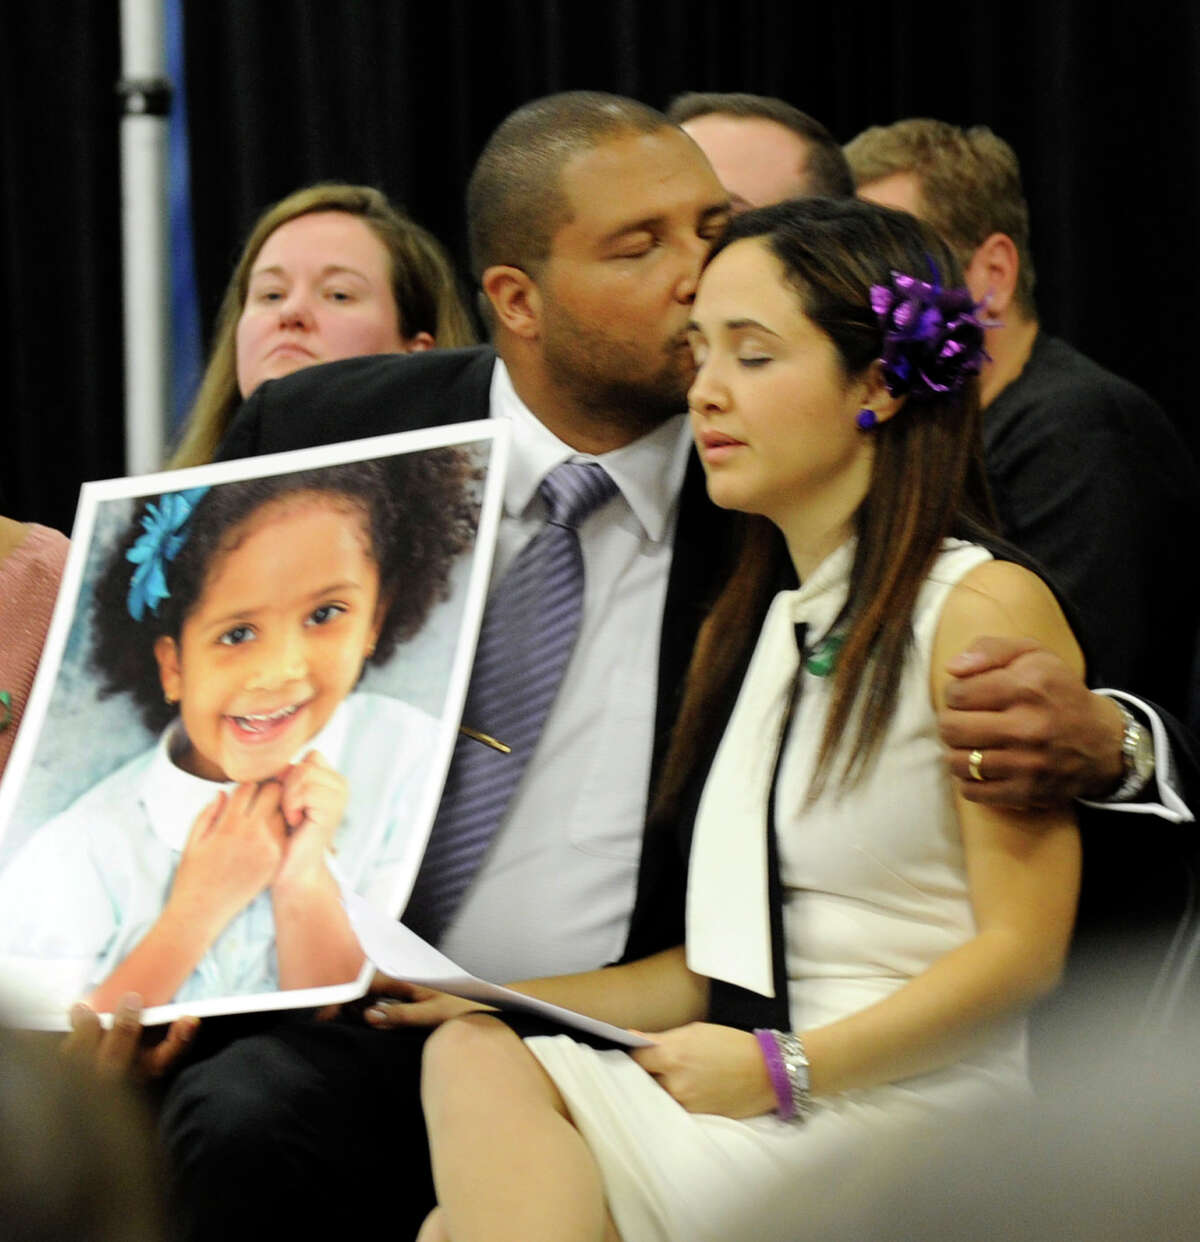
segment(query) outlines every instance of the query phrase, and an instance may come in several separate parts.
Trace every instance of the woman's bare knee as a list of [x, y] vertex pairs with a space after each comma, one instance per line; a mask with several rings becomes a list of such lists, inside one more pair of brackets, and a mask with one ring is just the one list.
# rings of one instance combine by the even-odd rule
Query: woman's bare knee
[[422, 1069], [422, 1096], [427, 1110], [439, 1100], [445, 1100], [451, 1092], [478, 1099], [480, 1093], [495, 1089], [507, 1095], [515, 1092], [539, 1098], [565, 1116], [566, 1107], [554, 1083], [521, 1039], [503, 1022], [484, 1014], [468, 1014], [447, 1022], [434, 1031], [425, 1046]]
[[515, 1055], [520, 1050], [520, 1039], [503, 1023], [485, 1014], [469, 1014], [445, 1022], [430, 1035], [425, 1045], [422, 1068], [423, 1082], [447, 1071], [459, 1077], [467, 1066], [481, 1066]]

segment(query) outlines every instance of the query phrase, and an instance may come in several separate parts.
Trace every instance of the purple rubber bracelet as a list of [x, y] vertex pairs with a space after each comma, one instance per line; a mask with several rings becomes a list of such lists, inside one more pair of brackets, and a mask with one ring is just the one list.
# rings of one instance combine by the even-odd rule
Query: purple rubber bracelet
[[794, 1112], [793, 1098], [790, 1082], [780, 1049], [773, 1031], [763, 1028], [758, 1028], [753, 1032], [760, 1046], [777, 1103], [777, 1112], [781, 1119], [790, 1121]]

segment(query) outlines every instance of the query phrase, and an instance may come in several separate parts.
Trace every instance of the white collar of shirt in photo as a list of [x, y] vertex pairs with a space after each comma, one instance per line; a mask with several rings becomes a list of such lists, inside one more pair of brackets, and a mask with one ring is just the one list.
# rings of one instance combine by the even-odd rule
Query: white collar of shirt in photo
[[688, 966], [697, 973], [741, 986], [766, 996], [774, 996], [768, 885], [766, 819], [776, 751], [791, 686], [800, 666], [794, 626], [807, 623], [806, 644], [822, 639], [836, 620], [844, 603], [856, 542], [850, 539], [822, 562], [799, 589], [779, 593], [771, 605], [740, 692], [704, 788], [694, 827], [688, 876], [686, 949]]
[[[171, 757], [171, 750], [181, 736], [182, 725], [176, 720], [165, 729], [158, 742], [149, 768], [144, 779], [141, 795], [153, 833], [171, 850], [181, 853], [196, 817], [213, 801], [219, 791], [230, 791], [237, 787], [235, 782], [215, 782], [195, 776], [178, 767]], [[344, 748], [347, 723], [343, 702], [320, 732], [302, 746], [291, 759], [293, 763], [312, 750], [317, 750], [336, 767]]]
[[512, 450], [505, 487], [504, 513], [513, 519], [525, 516], [544, 477], [559, 464], [568, 460], [596, 461], [603, 465], [651, 542], [660, 543], [671, 533], [671, 519], [680, 491], [692, 442], [685, 414], [677, 415], [627, 446], [599, 455], [579, 454], [547, 428], [517, 395], [503, 361], [497, 358], [490, 389], [490, 416], [507, 418], [513, 423]]

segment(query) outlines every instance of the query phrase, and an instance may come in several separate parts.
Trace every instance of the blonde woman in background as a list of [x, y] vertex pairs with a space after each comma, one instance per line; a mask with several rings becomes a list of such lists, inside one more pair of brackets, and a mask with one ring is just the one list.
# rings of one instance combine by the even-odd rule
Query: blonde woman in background
[[241, 401], [262, 382], [317, 363], [372, 353], [407, 352], [475, 344], [477, 339], [459, 293], [451, 263], [440, 242], [371, 187], [341, 183], [324, 183], [298, 190], [267, 209], [253, 227], [221, 303], [211, 357], [176, 451], [167, 464], [171, 469], [210, 462]]

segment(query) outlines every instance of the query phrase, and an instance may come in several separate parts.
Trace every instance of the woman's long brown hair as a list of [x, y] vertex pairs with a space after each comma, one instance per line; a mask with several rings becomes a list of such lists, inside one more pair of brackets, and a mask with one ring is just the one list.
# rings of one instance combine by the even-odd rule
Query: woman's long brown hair
[[[982, 464], [977, 381], [971, 380], [955, 393], [910, 396], [894, 416], [871, 431], [876, 448], [868, 492], [854, 518], [857, 542], [842, 625], [846, 637], [833, 676], [833, 699], [822, 739], [810, 798], [835, 775], [839, 788], [853, 782], [876, 755], [895, 706], [917, 595], [944, 537], [975, 535], [995, 525]], [[856, 201], [805, 199], [746, 213], [735, 220], [713, 255], [735, 241], [757, 237], [780, 261], [806, 315], [833, 341], [848, 381], [863, 374], [883, 353], [882, 331], [870, 304], [870, 288], [899, 272], [951, 286], [963, 283], [959, 266], [950, 251], [929, 228], [907, 214]], [[789, 568], [783, 536], [763, 518], [743, 517], [742, 553], [700, 632], [656, 802], [655, 817], [673, 816], [701, 756], [711, 754], [714, 731], [721, 727], [773, 593], [787, 583]], [[844, 762], [836, 775], [830, 770], [847, 734]]]

